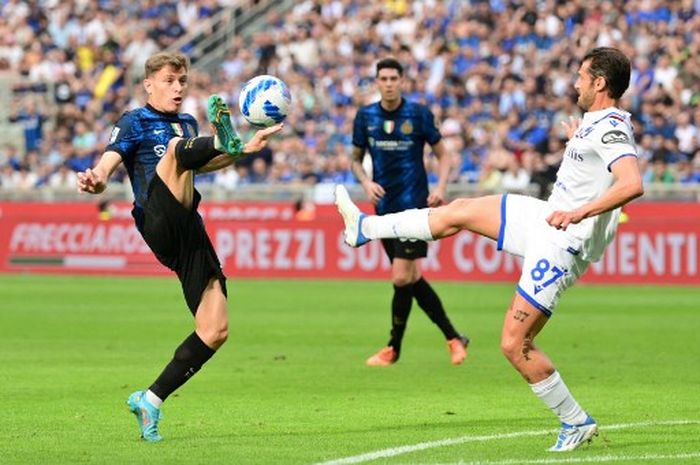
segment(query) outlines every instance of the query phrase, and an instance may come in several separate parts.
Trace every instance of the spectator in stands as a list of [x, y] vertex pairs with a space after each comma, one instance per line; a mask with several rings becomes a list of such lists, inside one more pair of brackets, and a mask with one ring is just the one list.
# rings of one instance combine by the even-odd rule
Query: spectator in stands
[[21, 123], [24, 129], [25, 151], [38, 150], [41, 144], [43, 136], [43, 126], [48, 117], [37, 109], [37, 104], [33, 98], [26, 98], [21, 101], [14, 104], [8, 121]]
[[[473, 139], [466, 141], [463, 173], [450, 181], [477, 183], [487, 150], [496, 139], [516, 155], [533, 147], [540, 156], [546, 155], [549, 140], [562, 137], [560, 120], [573, 113], [568, 71], [591, 42], [614, 42], [630, 53], [634, 66], [628, 100], [638, 131], [648, 130], [662, 138], [650, 141], [649, 153], [668, 144], [667, 139], [678, 138], [678, 151], [687, 156], [697, 151], [700, 108], [700, 44], [693, 2], [677, 4], [604, 2], [598, 6], [579, 0], [563, 4], [545, 2], [535, 8], [527, 2], [458, 2], [445, 0], [388, 2], [308, 0], [296, 3], [289, 11], [272, 13], [264, 30], [249, 37], [242, 33], [232, 38], [220, 70], [210, 75], [192, 71], [190, 98], [182, 106], [206, 127], [203, 101], [210, 92], [221, 92], [234, 105], [241, 83], [258, 73], [280, 74], [290, 86], [294, 98], [288, 124], [317, 151], [312, 155], [304, 148], [287, 153], [278, 182], [289, 182], [302, 158], [312, 156], [315, 167], [334, 152], [336, 143], [350, 148], [349, 135], [355, 107], [377, 98], [371, 87], [373, 61], [392, 50], [406, 64], [406, 96], [429, 106], [439, 120], [452, 120]], [[108, 10], [110, 2], [25, 2], [9, 0], [0, 5], [0, 67], [9, 67], [10, 74], [56, 85], [55, 109], [41, 105], [43, 119], [12, 119], [20, 126], [38, 132], [21, 151], [38, 147], [41, 161], [56, 169], [61, 164], [40, 147], [54, 148], [62, 138], [74, 139], [78, 119], [103, 128], [95, 137], [104, 142], [109, 135], [107, 129], [123, 109], [141, 104], [125, 90], [142, 71], [143, 57], [191, 32], [195, 34], [185, 47], [197, 46], [197, 34], [209, 36], [217, 25], [208, 21], [222, 8], [235, 8], [238, 2], [201, 0], [132, 3], [118, 12]], [[112, 72], [115, 62], [130, 66], [125, 79], [115, 78]], [[60, 136], [45, 130], [47, 124], [70, 131]], [[284, 139], [270, 144], [273, 151], [283, 151]], [[666, 160], [672, 170], [677, 159]], [[646, 143], [640, 131], [640, 147]]]

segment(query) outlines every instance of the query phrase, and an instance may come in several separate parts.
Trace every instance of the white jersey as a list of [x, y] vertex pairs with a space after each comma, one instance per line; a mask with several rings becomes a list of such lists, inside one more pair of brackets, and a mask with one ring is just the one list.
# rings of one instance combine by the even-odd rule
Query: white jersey
[[[625, 156], [637, 156], [629, 113], [614, 107], [585, 113], [581, 124], [575, 135], [567, 144], [563, 160], [557, 174], [557, 178], [548, 202], [552, 210], [571, 211], [599, 197], [612, 185], [614, 178], [610, 170], [612, 163]], [[596, 261], [600, 259], [606, 246], [611, 242], [616, 231], [620, 212], [620, 208], [585, 219], [578, 224], [568, 226], [566, 232], [581, 242], [581, 257], [589, 261]]]

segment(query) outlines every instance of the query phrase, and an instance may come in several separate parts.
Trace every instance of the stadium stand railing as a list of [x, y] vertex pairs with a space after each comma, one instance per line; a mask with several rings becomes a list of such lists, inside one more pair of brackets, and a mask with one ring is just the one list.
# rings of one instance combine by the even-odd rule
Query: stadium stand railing
[[231, 46], [233, 37], [239, 35], [243, 37], [248, 37], [265, 27], [266, 16], [274, 9], [275, 14], [282, 15], [296, 3], [291, 0], [243, 0], [234, 5], [226, 8], [202, 23], [172, 44], [167, 50], [171, 52], [180, 51], [186, 52], [190, 58], [193, 67], [201, 71], [213, 72], [228, 52]]
[[9, 121], [10, 111], [14, 95], [13, 89], [15, 85], [19, 80], [15, 73], [5, 72], [0, 73], [0, 141], [19, 141], [23, 139], [23, 132], [21, 124], [14, 123]]

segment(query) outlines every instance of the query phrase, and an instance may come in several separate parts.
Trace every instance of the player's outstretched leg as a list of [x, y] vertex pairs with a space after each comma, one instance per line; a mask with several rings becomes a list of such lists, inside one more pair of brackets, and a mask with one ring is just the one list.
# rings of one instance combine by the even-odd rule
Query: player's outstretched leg
[[572, 451], [584, 443], [592, 441], [592, 437], [597, 435], [597, 425], [593, 417], [587, 416], [585, 422], [579, 425], [572, 425], [561, 422], [561, 429], [555, 445], [548, 450], [552, 452], [561, 452]]
[[342, 184], [337, 184], [335, 190], [335, 203], [343, 219], [345, 226], [344, 234], [346, 243], [353, 247], [358, 247], [368, 242], [370, 240], [364, 236], [362, 232], [362, 221], [367, 215], [361, 212], [357, 206], [352, 202], [346, 189]]
[[149, 442], [157, 442], [163, 440], [158, 431], [158, 425], [162, 415], [159, 408], [152, 405], [146, 398], [146, 391], [136, 391], [129, 396], [127, 403], [129, 409], [136, 417], [141, 433], [142, 439]]
[[[429, 220], [430, 208], [414, 209], [379, 216], [363, 214], [352, 201], [343, 185], [336, 185], [335, 194], [335, 203], [345, 223], [345, 242], [352, 247], [358, 247], [368, 242], [369, 240], [387, 238], [412, 239], [426, 241], [435, 240], [431, 232]], [[449, 234], [453, 234], [460, 229], [454, 228]]]
[[241, 154], [243, 149], [243, 144], [232, 124], [230, 111], [225, 101], [218, 95], [215, 94], [210, 96], [208, 100], [207, 111], [208, 120], [215, 130], [214, 147], [221, 152], [237, 156]]

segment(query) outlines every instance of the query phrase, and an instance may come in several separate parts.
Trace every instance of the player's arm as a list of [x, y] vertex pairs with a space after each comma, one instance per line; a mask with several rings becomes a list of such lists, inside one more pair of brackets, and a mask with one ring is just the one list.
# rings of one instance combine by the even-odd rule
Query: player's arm
[[77, 183], [79, 191], [94, 194], [102, 193], [106, 188], [110, 176], [122, 161], [122, 157], [118, 152], [112, 151], [106, 151], [101, 157], [99, 162], [92, 169], [88, 168], [86, 171], [77, 173]]
[[610, 168], [615, 180], [608, 190], [601, 196], [575, 210], [567, 212], [561, 211], [555, 211], [547, 218], [547, 222], [552, 226], [558, 229], [566, 230], [569, 224], [576, 224], [586, 218], [601, 214], [619, 207], [644, 194], [643, 185], [636, 156], [624, 156], [613, 163]]
[[246, 155], [260, 151], [267, 146], [268, 141], [271, 136], [279, 132], [283, 128], [283, 124], [278, 124], [268, 128], [262, 129], [257, 131], [254, 136], [249, 142], [245, 144], [241, 153], [237, 155], [232, 155], [227, 153], [223, 153], [211, 159], [208, 163], [197, 170], [198, 173], [204, 173], [219, 170], [231, 165], [236, 161]]
[[385, 194], [385, 192], [381, 185], [372, 181], [366, 173], [362, 164], [365, 152], [365, 150], [357, 146], [353, 146], [352, 151], [352, 161], [351, 168], [356, 178], [363, 188], [371, 202], [375, 205]]
[[450, 157], [445, 146], [441, 140], [431, 146], [434, 153], [438, 160], [438, 181], [436, 186], [430, 194], [428, 198], [428, 205], [431, 207], [436, 207], [445, 203], [447, 185], [450, 168]]

